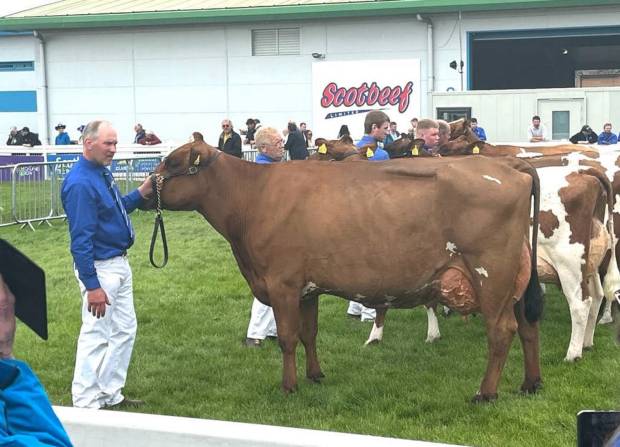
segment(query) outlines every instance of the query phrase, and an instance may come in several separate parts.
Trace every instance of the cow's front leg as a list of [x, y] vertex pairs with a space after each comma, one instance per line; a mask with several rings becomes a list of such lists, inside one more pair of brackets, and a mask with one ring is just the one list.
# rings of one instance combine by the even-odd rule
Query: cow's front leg
[[497, 390], [500, 377], [508, 355], [508, 353], [512, 340], [517, 329], [517, 322], [512, 307], [508, 305], [501, 312], [497, 317], [490, 315], [485, 315], [486, 320], [488, 344], [488, 362], [486, 372], [481, 384], [479, 392], [473, 397], [473, 402], [487, 402], [497, 399]]
[[291, 393], [297, 391], [296, 362], [295, 354], [297, 344], [299, 339], [300, 319], [300, 314], [299, 291], [283, 288], [272, 289], [270, 287], [269, 293], [270, 301], [273, 308], [276, 321], [279, 344], [283, 355], [283, 369], [282, 388], [285, 393]]
[[301, 325], [300, 338], [305, 349], [306, 357], [306, 377], [314, 382], [320, 382], [320, 379], [325, 377], [321, 370], [316, 349], [316, 339], [318, 331], [318, 296], [304, 298], [301, 303]]

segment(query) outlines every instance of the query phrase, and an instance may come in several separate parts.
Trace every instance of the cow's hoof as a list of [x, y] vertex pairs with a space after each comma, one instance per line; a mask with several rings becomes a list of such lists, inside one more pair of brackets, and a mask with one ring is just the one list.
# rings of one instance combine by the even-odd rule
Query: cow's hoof
[[581, 355], [574, 357], [566, 357], [565, 356], [564, 361], [570, 363], [575, 363], [581, 360]]
[[584, 344], [583, 349], [583, 350], [588, 351], [592, 351], [593, 349], [593, 345], [585, 346]]
[[325, 378], [325, 376], [320, 370], [318, 373], [312, 374], [308, 374], [307, 377], [308, 380], [314, 383], [318, 383], [319, 384], [321, 383], [321, 379]]
[[365, 342], [364, 346], [375, 345], [379, 344], [382, 341], [379, 339], [370, 339]]
[[485, 394], [477, 393], [471, 400], [471, 402], [475, 404], [482, 403], [488, 403], [496, 401], [498, 397], [497, 393], [491, 394]]
[[533, 381], [526, 381], [522, 384], [520, 389], [523, 394], [534, 394], [539, 390], [542, 388], [543, 384], [542, 385], [542, 380], [539, 378]]
[[297, 384], [292, 384], [294, 385], [283, 385], [282, 388], [283, 392], [287, 395], [297, 392], [298, 388]]
[[437, 336], [435, 337], [429, 337], [424, 341], [427, 343], [433, 343], [441, 339], [441, 336]]

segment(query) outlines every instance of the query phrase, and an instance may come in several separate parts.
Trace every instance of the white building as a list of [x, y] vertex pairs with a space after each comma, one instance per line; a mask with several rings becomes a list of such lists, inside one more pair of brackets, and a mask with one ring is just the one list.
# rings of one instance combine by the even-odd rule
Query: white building
[[[558, 140], [578, 131], [586, 121], [599, 133], [604, 122], [611, 121], [620, 129], [620, 86], [620, 48], [620, 1], [603, 0], [584, 2], [568, 0], [481, 0], [466, 6], [459, 0], [336, 1], [300, 0], [295, 2], [270, 0], [180, 0], [164, 2], [136, 1], [80, 1], [66, 0], [0, 18], [0, 130], [25, 126], [40, 133], [42, 141], [53, 136], [55, 123], [63, 122], [74, 139], [78, 126], [94, 118], [106, 118], [116, 125], [121, 143], [133, 141], [133, 125], [139, 122], [165, 140], [185, 141], [195, 129], [204, 133], [207, 141], [216, 144], [222, 118], [230, 117], [238, 129], [250, 117], [259, 118], [263, 124], [284, 128], [288, 119], [307, 122], [309, 128], [316, 127], [312, 117], [320, 99], [312, 94], [312, 64], [346, 61], [419, 59], [417, 106], [423, 116], [452, 118], [463, 115], [476, 116], [492, 141], [523, 140], [532, 115], [539, 114]], [[412, 116], [406, 110], [397, 120], [407, 123]]]

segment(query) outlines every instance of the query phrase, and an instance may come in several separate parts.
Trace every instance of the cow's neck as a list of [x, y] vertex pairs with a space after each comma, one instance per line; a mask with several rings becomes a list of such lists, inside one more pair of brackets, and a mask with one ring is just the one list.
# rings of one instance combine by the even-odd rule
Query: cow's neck
[[196, 208], [214, 228], [228, 240], [237, 239], [243, 230], [246, 217], [247, 205], [253, 200], [252, 196], [256, 190], [251, 183], [253, 176], [251, 171], [254, 165], [232, 157], [221, 156], [217, 162], [202, 172], [202, 180]]

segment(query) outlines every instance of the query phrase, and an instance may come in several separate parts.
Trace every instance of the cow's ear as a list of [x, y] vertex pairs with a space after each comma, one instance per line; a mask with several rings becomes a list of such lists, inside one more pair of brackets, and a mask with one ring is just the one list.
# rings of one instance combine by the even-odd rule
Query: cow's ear
[[469, 119], [465, 119], [463, 125], [464, 128], [471, 128], [471, 120]]

